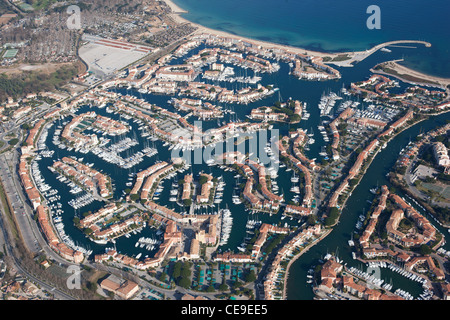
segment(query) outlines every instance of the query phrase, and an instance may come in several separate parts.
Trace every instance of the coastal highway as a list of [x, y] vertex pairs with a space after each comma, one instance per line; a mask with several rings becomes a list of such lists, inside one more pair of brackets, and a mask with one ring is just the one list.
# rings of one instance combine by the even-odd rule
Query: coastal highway
[[0, 229], [2, 230], [2, 234], [4, 241], [4, 247], [6, 250], [5, 254], [10, 257], [13, 264], [13, 268], [19, 273], [26, 277], [35, 284], [39, 285], [41, 289], [44, 289], [53, 294], [55, 298], [63, 300], [76, 300], [73, 297], [63, 292], [39, 279], [35, 277], [23, 268], [20, 263], [14, 255], [14, 253], [11, 247], [12, 240], [10, 238], [5, 225], [3, 208], [2, 207], [0, 217]]
[[38, 228], [37, 224], [33, 219], [33, 210], [28, 204], [26, 195], [24, 193], [15, 171], [16, 166], [17, 168], [18, 155], [16, 150], [0, 157], [0, 178], [13, 208], [12, 214], [14, 215], [18, 230], [20, 233], [26, 247], [31, 253], [36, 254], [40, 252], [44, 252], [49, 257], [55, 261], [63, 265], [68, 265], [68, 262], [58, 255], [49, 247], [42, 234]]
[[10, 170], [10, 166], [9, 157], [13, 154], [9, 153], [5, 155], [0, 156], [0, 178], [3, 184], [4, 190], [10, 201], [12, 209], [11, 212], [15, 219], [17, 224], [18, 230], [22, 236], [25, 246], [33, 253], [38, 253], [42, 248], [39, 243], [40, 242], [35, 241], [37, 238], [37, 233], [33, 230], [32, 225], [28, 219], [32, 216], [32, 212], [28, 205], [22, 192], [17, 186], [19, 186], [16, 175], [14, 172], [15, 166], [14, 164]]

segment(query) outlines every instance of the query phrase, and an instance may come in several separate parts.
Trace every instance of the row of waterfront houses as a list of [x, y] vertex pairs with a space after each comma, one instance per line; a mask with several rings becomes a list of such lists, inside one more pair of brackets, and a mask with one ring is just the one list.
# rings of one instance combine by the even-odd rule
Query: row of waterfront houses
[[[37, 220], [49, 246], [62, 257], [67, 260], [76, 263], [80, 263], [84, 260], [84, 256], [82, 252], [70, 248], [63, 242], [59, 239], [52, 225], [50, 212], [44, 203], [40, 194], [35, 185], [30, 173], [27, 159], [32, 156], [35, 149], [35, 142], [38, 134], [46, 122], [40, 119], [30, 131], [29, 135], [26, 141], [26, 146], [21, 147], [21, 155], [19, 161], [19, 168], [18, 172], [24, 189], [29, 201], [30, 201], [37, 217]], [[59, 113], [50, 112], [43, 117], [46, 119], [50, 119], [55, 116], [59, 115]]]
[[285, 269], [281, 266], [281, 262], [285, 260], [290, 258], [294, 250], [305, 244], [308, 241], [317, 237], [321, 234], [321, 228], [319, 224], [304, 229], [296, 235], [278, 251], [276, 256], [270, 266], [270, 270], [266, 276], [264, 282], [264, 300], [274, 300], [274, 291], [276, 286], [278, 282], [277, 278], [279, 273]]

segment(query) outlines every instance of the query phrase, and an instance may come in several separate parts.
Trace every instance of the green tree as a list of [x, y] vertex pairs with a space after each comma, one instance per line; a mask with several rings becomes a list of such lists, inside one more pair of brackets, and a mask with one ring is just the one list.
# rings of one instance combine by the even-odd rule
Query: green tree
[[181, 270], [181, 276], [184, 277], [189, 278], [191, 275], [191, 271], [189, 265], [184, 264]]
[[427, 245], [426, 244], [422, 244], [420, 247], [420, 253], [423, 255], [428, 255], [432, 253], [432, 249]]
[[181, 277], [180, 281], [179, 279], [178, 285], [186, 289], [188, 289], [190, 286], [190, 280], [188, 278], [182, 277]]
[[208, 183], [208, 177], [203, 175], [201, 177], [200, 175], [199, 182], [201, 185], [202, 185], [206, 183], [207, 181]]
[[251, 270], [246, 274], [245, 279], [246, 282], [252, 282], [256, 281], [256, 275], [254, 270], [253, 269]]
[[181, 275], [182, 263], [181, 261], [177, 261], [174, 266], [172, 274], [172, 278], [175, 279], [179, 278]]
[[240, 281], [236, 280], [232, 285], [232, 288], [235, 290], [242, 286], [242, 283]]
[[137, 194], [132, 194], [131, 196], [130, 194], [130, 198], [132, 201], [136, 201], [139, 200], [139, 195]]
[[95, 292], [96, 292], [97, 288], [97, 284], [94, 282], [88, 281], [86, 285], [87, 289], [92, 291]]
[[165, 282], [167, 275], [165, 272], [162, 272], [158, 278], [159, 281], [164, 282]]
[[224, 283], [220, 284], [219, 289], [219, 291], [227, 291], [228, 289], [228, 285], [227, 285], [223, 282]]
[[314, 225], [316, 222], [316, 216], [314, 215], [309, 215], [307, 219], [307, 223], [310, 225]]
[[290, 119], [291, 122], [297, 122], [301, 120], [301, 119], [300, 115], [296, 114], [292, 114], [294, 115], [291, 115], [289, 119]]
[[349, 182], [350, 187], [351, 187], [355, 186], [358, 182], [358, 179], [354, 178], [355, 179], [351, 179]]
[[334, 207], [330, 209], [330, 212], [328, 216], [325, 220], [325, 226], [330, 226], [334, 224], [339, 216], [339, 209], [335, 207]]
[[8, 141], [8, 143], [12, 146], [16, 145], [19, 141], [19, 140], [18, 138], [14, 138]]

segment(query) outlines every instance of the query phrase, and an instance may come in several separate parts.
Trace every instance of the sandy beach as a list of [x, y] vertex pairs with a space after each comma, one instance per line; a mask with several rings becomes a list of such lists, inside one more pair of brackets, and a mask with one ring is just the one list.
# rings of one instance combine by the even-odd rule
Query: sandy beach
[[[329, 57], [331, 60], [339, 56], [347, 55], [349, 59], [341, 61], [332, 61], [324, 62], [324, 64], [331, 64], [342, 67], [352, 67], [354, 63], [358, 63], [377, 51], [390, 45], [406, 43], [419, 43], [423, 44], [427, 47], [431, 47], [431, 43], [417, 40], [403, 40], [391, 41], [379, 44], [368, 50], [362, 51], [331, 53], [314, 51], [308, 50], [298, 47], [278, 44], [270, 42], [253, 39], [236, 35], [226, 32], [209, 28], [196, 23], [194, 23], [182, 17], [181, 13], [188, 13], [170, 0], [164, 0], [167, 5], [171, 8], [172, 12], [171, 17], [178, 23], [189, 23], [198, 28], [193, 34], [209, 34], [236, 39], [243, 41], [249, 42], [267, 49], [281, 49], [295, 53], [321, 57]], [[395, 68], [399, 73], [439, 83], [445, 87], [450, 84], [450, 80], [422, 74], [411, 69], [396, 64]]]
[[[384, 72], [380, 70], [371, 69], [372, 72], [392, 76], [406, 82], [410, 82], [426, 85], [437, 86], [426, 82], [436, 83], [450, 92], [450, 78], [442, 78], [429, 75], [413, 70], [407, 67], [401, 65], [396, 62], [398, 61], [389, 61], [381, 64], [382, 65], [396, 73]], [[426, 80], [421, 82], [420, 80]]]
[[[168, 0], [164, 0], [164, 1], [171, 9], [174, 14], [185, 13], [189, 12], [187, 11], [182, 9], [174, 3], [172, 1]], [[185, 21], [187, 21], [186, 19]]]
[[188, 12], [182, 9], [170, 0], [163, 0], [171, 8], [172, 12], [171, 16], [176, 22], [181, 23], [189, 23], [194, 26], [198, 28], [193, 34], [209, 34], [236, 39], [244, 41], [258, 45], [265, 48], [275, 48], [282, 49], [296, 53], [323, 57], [327, 56], [332, 58], [342, 54], [343, 53], [326, 53], [307, 50], [298, 47], [283, 45], [278, 44], [244, 37], [236, 35], [226, 32], [209, 28], [196, 23], [190, 21], [182, 17], [180, 14]]

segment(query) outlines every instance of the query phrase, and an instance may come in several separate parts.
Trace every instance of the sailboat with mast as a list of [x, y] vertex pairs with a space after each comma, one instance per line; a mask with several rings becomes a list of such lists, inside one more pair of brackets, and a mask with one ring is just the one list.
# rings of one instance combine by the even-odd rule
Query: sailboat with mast
[[236, 193], [235, 190], [233, 190], [232, 201], [235, 204], [241, 204], [242, 202], [240, 198]]
[[291, 182], [296, 183], [299, 181], [299, 177], [297, 176], [296, 175], [294, 170], [293, 176], [291, 178]]

